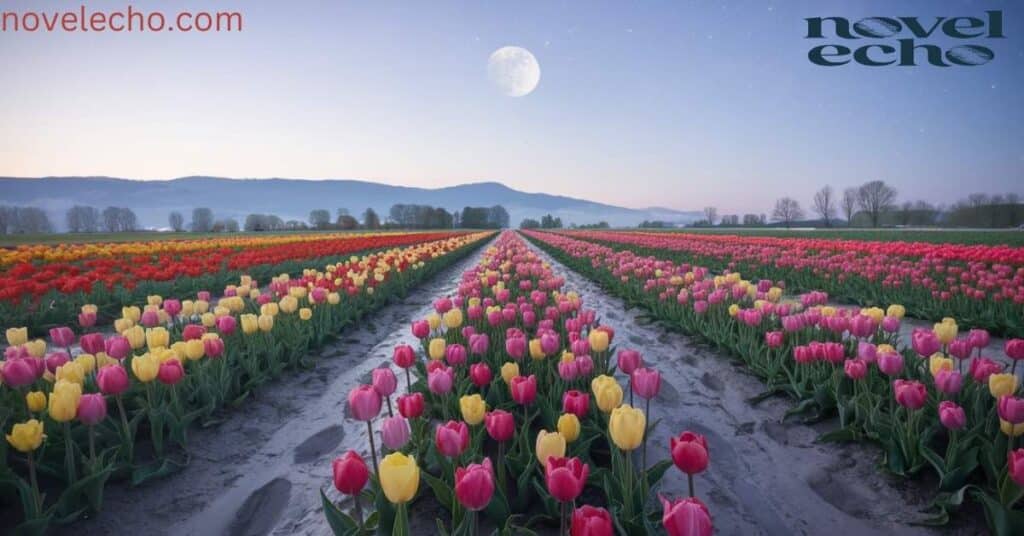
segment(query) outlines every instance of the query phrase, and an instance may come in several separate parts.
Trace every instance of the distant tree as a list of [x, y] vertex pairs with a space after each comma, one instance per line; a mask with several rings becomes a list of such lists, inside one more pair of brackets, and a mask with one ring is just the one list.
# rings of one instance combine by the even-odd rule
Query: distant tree
[[381, 228], [381, 222], [380, 218], [376, 212], [373, 208], [367, 208], [363, 214], [363, 224], [366, 229], [375, 230]]
[[337, 208], [336, 211], [336, 218], [340, 218], [343, 216], [351, 215], [349, 209], [345, 208]]
[[329, 211], [325, 209], [314, 209], [309, 214], [309, 224], [316, 229], [325, 229], [329, 227], [331, 220]]
[[848, 225], [852, 225], [856, 209], [858, 193], [857, 189], [853, 188], [849, 188], [843, 191], [843, 196], [840, 202], [840, 206], [845, 217]]
[[66, 215], [68, 231], [74, 233], [95, 232], [99, 230], [100, 224], [100, 212], [94, 207], [77, 205], [69, 208]]
[[641, 228], [651, 228], [658, 229], [671, 227], [669, 224], [663, 221], [656, 221], [658, 220], [652, 221], [645, 220], [638, 226]]
[[239, 232], [239, 225], [238, 221], [233, 218], [229, 218], [223, 221], [224, 225], [225, 231], [231, 233], [235, 233]]
[[896, 190], [889, 186], [884, 181], [877, 180], [866, 183], [859, 188], [857, 198], [859, 207], [868, 214], [872, 227], [878, 227], [880, 222], [881, 215], [892, 207], [897, 195]]
[[336, 224], [339, 229], [344, 230], [355, 230], [359, 228], [359, 223], [357, 219], [352, 216], [347, 214], [343, 214], [338, 217]]
[[761, 221], [758, 215], [754, 214], [748, 214], [743, 214], [742, 224], [745, 226], [753, 226], [760, 225]]
[[740, 219], [738, 215], [724, 215], [721, 219], [721, 226], [738, 226], [740, 223]]
[[1009, 226], [1016, 226], [1019, 224], [1020, 204], [1020, 196], [1015, 193], [1008, 193], [1005, 197], [1008, 208], [1008, 214]]
[[703, 213], [708, 224], [713, 226], [718, 217], [717, 208], [712, 206], [708, 206], [703, 209]]
[[542, 217], [540, 222], [541, 228], [550, 229], [556, 229], [563, 228], [562, 220], [558, 217], [554, 217], [549, 214], [547, 214]]
[[122, 207], [118, 209], [117, 217], [119, 230], [123, 232], [129, 232], [137, 230], [138, 226], [137, 216], [132, 209]]
[[803, 218], [803, 212], [797, 201], [789, 197], [784, 197], [776, 201], [772, 216], [775, 220], [784, 223], [786, 228], [791, 227], [792, 223]]
[[913, 203], [909, 201], [905, 201], [900, 207], [898, 218], [899, 224], [905, 226], [910, 224], [912, 220], [913, 212]]
[[282, 223], [282, 229], [293, 230], [304, 230], [309, 228], [306, 223], [301, 221], [295, 220], [289, 220], [289, 221]]
[[191, 231], [201, 233], [210, 232], [212, 229], [214, 221], [214, 216], [211, 208], [201, 207], [193, 209], [192, 215], [191, 226]]
[[823, 220], [825, 227], [831, 227], [836, 214], [836, 207], [833, 189], [829, 186], [825, 186], [815, 194], [813, 201], [813, 208], [816, 214]]
[[12, 207], [4, 207], [2, 219], [4, 219], [3, 227], [6, 227], [6, 233], [17, 234], [46, 234], [54, 232], [53, 227], [46, 212], [37, 207]]
[[120, 211], [118, 207], [109, 206], [104, 209], [102, 213], [103, 227], [106, 232], [111, 233], [117, 233], [120, 229]]
[[488, 227], [502, 229], [510, 226], [510, 217], [506, 209], [500, 205], [496, 205], [489, 208], [487, 221], [488, 223]]
[[184, 230], [184, 220], [183, 216], [180, 212], [174, 211], [169, 214], [168, 221], [171, 228], [174, 232], [180, 232]]
[[540, 228], [540, 223], [537, 219], [525, 218], [520, 223], [519, 227], [522, 229], [535, 229]]
[[0, 235], [6, 235], [10, 233], [15, 224], [14, 219], [15, 219], [16, 209], [13, 207], [5, 205], [0, 205]]

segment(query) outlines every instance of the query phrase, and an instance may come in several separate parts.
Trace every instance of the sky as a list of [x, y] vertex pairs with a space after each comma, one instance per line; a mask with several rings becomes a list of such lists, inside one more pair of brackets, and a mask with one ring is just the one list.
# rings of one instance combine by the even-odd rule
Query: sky
[[[790, 195], [808, 207], [815, 190], [827, 184], [839, 190], [878, 178], [894, 185], [903, 199], [948, 203], [974, 192], [1024, 192], [1024, 4], [1008, 1], [782, 1], [776, 2], [576, 1], [383, 2], [243, 1], [132, 2], [136, 9], [240, 11], [245, 19], [241, 33], [0, 33], [0, 176], [102, 175], [147, 180], [193, 175], [236, 177], [351, 178], [431, 188], [493, 179], [520, 190], [573, 196], [630, 207], [660, 206], [687, 210], [717, 205], [719, 213], [768, 212], [777, 197]], [[842, 16], [854, 20], [868, 16], [981, 16], [989, 9], [1003, 10], [1006, 39], [977, 39], [996, 53], [991, 63], [975, 67], [820, 67], [808, 62], [807, 51], [822, 40], [807, 40], [805, 17]], [[523, 97], [506, 97], [487, 77], [487, 58], [506, 44], [527, 48], [538, 60], [542, 74], [536, 90]], [[0, 10], [125, 9], [125, 1], [14, 1], [0, 3]]]

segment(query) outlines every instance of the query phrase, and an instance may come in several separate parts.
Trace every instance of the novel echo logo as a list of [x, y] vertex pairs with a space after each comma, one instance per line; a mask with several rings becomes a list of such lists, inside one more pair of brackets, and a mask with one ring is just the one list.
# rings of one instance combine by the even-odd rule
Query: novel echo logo
[[[986, 11], [986, 17], [867, 17], [854, 22], [842, 17], [823, 17], [807, 18], [807, 39], [843, 39], [841, 43], [831, 43], [815, 46], [808, 51], [808, 59], [816, 65], [832, 67], [854, 63], [870, 67], [931, 65], [940, 67], [984, 65], [994, 59], [995, 53], [979, 40], [1004, 38], [1002, 11]], [[955, 40], [974, 40], [970, 43], [960, 44], [947, 48], [935, 42], [943, 37]]]

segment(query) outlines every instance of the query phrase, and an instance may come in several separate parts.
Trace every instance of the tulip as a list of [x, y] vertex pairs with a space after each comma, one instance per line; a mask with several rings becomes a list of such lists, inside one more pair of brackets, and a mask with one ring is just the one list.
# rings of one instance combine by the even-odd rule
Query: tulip
[[418, 392], [404, 395], [398, 398], [398, 405], [399, 413], [404, 417], [408, 419], [417, 418], [423, 414], [425, 407], [424, 398], [422, 393]]
[[63, 326], [52, 328], [49, 331], [50, 338], [54, 345], [65, 348], [71, 347], [75, 340], [75, 333], [68, 327]]
[[1009, 476], [1017, 485], [1017, 486], [1024, 487], [1024, 449], [1016, 449], [1009, 453], [1007, 459], [1007, 468]]
[[950, 342], [948, 349], [949, 354], [957, 358], [962, 360], [970, 357], [973, 347], [967, 339], [963, 338], [958, 338]]
[[166, 328], [160, 327], [146, 329], [145, 334], [146, 344], [149, 349], [152, 350], [156, 348], [165, 348], [170, 346], [170, 335]]
[[10, 346], [20, 346], [24, 344], [28, 341], [28, 329], [25, 327], [20, 327], [18, 328], [8, 328], [6, 331], [6, 337], [7, 341]]
[[469, 425], [474, 426], [483, 422], [486, 411], [486, 404], [480, 394], [474, 394], [463, 396], [459, 399], [460, 410], [464, 421]]
[[893, 377], [899, 375], [903, 369], [904, 363], [902, 355], [895, 352], [887, 352], [883, 353], [879, 353], [877, 359], [878, 366], [881, 371], [888, 376]]
[[1016, 361], [1024, 359], [1024, 339], [1012, 339], [1005, 342], [1004, 346], [1004, 350], [1007, 356]]
[[11, 433], [6, 435], [7, 442], [18, 451], [24, 453], [30, 453], [39, 448], [45, 436], [43, 423], [35, 419], [31, 419], [23, 423], [14, 424], [12, 428]]
[[446, 395], [451, 391], [454, 384], [454, 369], [442, 366], [433, 370], [428, 373], [428, 388], [430, 392], [436, 395]]
[[565, 503], [574, 501], [582, 492], [589, 474], [589, 466], [578, 458], [548, 457], [545, 466], [545, 479], [548, 491], [556, 501]]
[[990, 393], [993, 397], [998, 398], [1005, 396], [1013, 395], [1016, 391], [1018, 384], [1018, 379], [1014, 374], [1006, 373], [996, 373], [990, 375], [988, 381]]
[[627, 375], [631, 375], [634, 371], [643, 366], [643, 362], [642, 357], [639, 351], [627, 349], [621, 349], [617, 355], [617, 367]]
[[498, 409], [487, 413], [485, 417], [485, 426], [488, 433], [491, 438], [500, 443], [512, 439], [515, 429], [514, 416], [510, 413], [506, 411]]
[[459, 366], [466, 363], [467, 359], [467, 354], [464, 346], [458, 343], [449, 345], [445, 349], [445, 358], [449, 365], [454, 366]]
[[563, 412], [574, 414], [580, 419], [585, 418], [589, 410], [589, 396], [584, 393], [577, 390], [567, 390], [563, 396]]
[[600, 375], [593, 379], [591, 383], [592, 390], [599, 409], [605, 413], [610, 413], [615, 408], [622, 404], [623, 394], [621, 387], [613, 377], [605, 375]]
[[1002, 365], [990, 359], [978, 356], [970, 361], [969, 372], [976, 383], [988, 384], [991, 375], [999, 373], [1003, 370]]
[[518, 364], [514, 362], [508, 362], [503, 364], [500, 370], [501, 375], [503, 380], [507, 385], [511, 384], [512, 379], [519, 376], [520, 372]]
[[917, 381], [896, 379], [893, 383], [893, 390], [896, 402], [900, 405], [909, 410], [917, 410], [924, 406], [927, 399], [927, 390], [923, 384]]
[[3, 364], [0, 374], [5, 384], [13, 388], [19, 388], [33, 383], [39, 376], [36, 368], [32, 362], [35, 358], [28, 357], [24, 358], [8, 358]]
[[393, 372], [390, 368], [385, 367], [374, 369], [372, 373], [372, 386], [381, 397], [388, 397], [395, 392], [397, 385], [397, 379]]
[[37, 413], [46, 409], [47, 399], [45, 392], [39, 391], [34, 391], [26, 394], [25, 398], [26, 400], [26, 405], [29, 411], [33, 413]]
[[577, 416], [571, 413], [565, 413], [558, 418], [557, 425], [557, 430], [565, 439], [567, 443], [572, 443], [579, 437], [581, 429], [581, 425]]
[[532, 404], [535, 400], [537, 395], [537, 385], [536, 376], [531, 375], [529, 376], [517, 376], [511, 379], [509, 383], [509, 388], [513, 399], [517, 404], [524, 405]]
[[391, 450], [399, 450], [409, 441], [411, 432], [407, 419], [400, 416], [392, 416], [384, 419], [381, 426], [381, 438], [384, 445]]
[[847, 377], [854, 381], [863, 380], [867, 374], [867, 362], [860, 359], [852, 359], [844, 361], [844, 371]]
[[430, 340], [428, 347], [428, 354], [432, 360], [439, 360], [444, 358], [446, 354], [446, 341], [442, 338], [435, 338]]
[[937, 390], [945, 394], [952, 395], [957, 393], [961, 390], [963, 383], [962, 375], [956, 371], [941, 370], [935, 375], [934, 379], [935, 385]]
[[[236, 331], [237, 323], [233, 316], [222, 316], [215, 319], [215, 323], [218, 331], [225, 335], [230, 335]], [[252, 327], [250, 319], [250, 330]]]
[[609, 423], [609, 433], [614, 444], [623, 451], [630, 451], [639, 447], [642, 443], [646, 427], [646, 417], [642, 411], [627, 405], [622, 405], [612, 410]]
[[899, 331], [901, 322], [899, 317], [891, 316], [891, 315], [883, 318], [881, 322], [881, 326], [883, 330], [887, 333], [895, 333]]
[[[1000, 419], [1000, 431], [1011, 439], [1020, 436], [1024, 433], [1024, 424], [1014, 424], [1006, 420]], [[1010, 445], [1012, 445], [1012, 441], [1010, 441]]]
[[506, 339], [506, 351], [510, 357], [517, 360], [522, 358], [525, 355], [527, 347], [527, 342], [525, 337], [514, 337]]
[[379, 475], [380, 485], [387, 499], [394, 504], [405, 504], [413, 499], [418, 489], [420, 477], [420, 471], [414, 458], [405, 455], [399, 452], [394, 452], [384, 457], [381, 462]]
[[944, 321], [939, 323], [934, 324], [933, 332], [940, 343], [946, 345], [953, 341], [956, 337], [958, 332], [958, 328], [955, 322], [949, 321]]
[[332, 464], [333, 479], [336, 489], [340, 492], [347, 495], [356, 495], [363, 489], [369, 478], [369, 471], [364, 461], [358, 453], [353, 450], [349, 450], [342, 456], [335, 459]]
[[171, 358], [159, 365], [158, 376], [158, 380], [165, 385], [175, 385], [184, 377], [184, 370], [180, 361], [176, 358]]
[[55, 421], [63, 423], [69, 422], [76, 417], [79, 403], [82, 396], [82, 390], [80, 384], [63, 380], [58, 380], [55, 384], [49, 398], [48, 413], [50, 417]]
[[439, 453], [444, 456], [451, 458], [455, 458], [461, 455], [469, 446], [469, 430], [466, 422], [456, 421], [448, 421], [447, 423], [438, 425], [435, 432], [435, 445]]
[[613, 522], [611, 516], [607, 510], [603, 508], [594, 507], [589, 505], [584, 505], [573, 511], [571, 522], [570, 536], [612, 536], [614, 532], [613, 527]]
[[545, 430], [540, 430], [537, 436], [535, 447], [535, 452], [538, 460], [546, 466], [548, 459], [552, 457], [557, 458], [561, 458], [565, 456], [566, 446], [566, 440], [559, 432], [548, 432]]
[[490, 383], [492, 379], [492, 375], [491, 370], [487, 364], [483, 362], [470, 365], [469, 372], [469, 376], [474, 385], [480, 388], [482, 388]]
[[351, 390], [348, 395], [348, 405], [350, 413], [355, 420], [369, 422], [379, 414], [382, 406], [381, 396], [377, 390], [371, 385], [367, 385], [363, 384], [356, 387]]
[[107, 407], [105, 399], [102, 394], [93, 394], [83, 394], [80, 399], [77, 411], [77, 419], [88, 426], [93, 426], [101, 422], [107, 417]]
[[598, 328], [590, 331], [587, 338], [590, 345], [593, 351], [599, 353], [606, 351], [609, 347], [610, 341], [609, 333], [605, 330]]
[[586, 377], [591, 375], [594, 369], [594, 364], [592, 358], [588, 355], [576, 355], [574, 360], [580, 376]]
[[412, 323], [411, 330], [413, 335], [418, 339], [423, 339], [430, 335], [431, 327], [427, 321], [423, 320], [419, 320]]
[[106, 395], [119, 395], [125, 392], [129, 387], [129, 379], [126, 370], [121, 365], [108, 365], [100, 368], [96, 376], [96, 382], [101, 392]]
[[708, 446], [704, 436], [685, 430], [678, 438], [671, 438], [670, 445], [671, 455], [674, 463], [681, 471], [689, 475], [701, 473], [707, 468], [709, 461]]
[[395, 347], [393, 353], [393, 361], [399, 368], [407, 369], [413, 366], [416, 360], [416, 354], [412, 347], [403, 344]]
[[460, 467], [455, 470], [455, 494], [458, 500], [468, 511], [473, 512], [483, 510], [490, 502], [495, 490], [494, 472], [489, 458], [485, 458], [482, 464], [471, 464], [464, 468]]
[[944, 427], [950, 430], [958, 430], [963, 428], [966, 423], [966, 416], [962, 407], [951, 401], [947, 400], [940, 402], [938, 409], [939, 418]]
[[912, 347], [922, 357], [932, 355], [940, 349], [940, 342], [937, 335], [932, 331], [921, 329], [915, 329], [911, 337]]
[[223, 354], [226, 346], [221, 338], [215, 336], [207, 336], [202, 340], [203, 354], [213, 359], [220, 358]]
[[1016, 425], [1024, 423], [1024, 399], [1011, 396], [1001, 396], [998, 400], [997, 409], [999, 417], [1004, 420]]
[[105, 344], [103, 336], [101, 333], [90, 333], [82, 336], [79, 341], [80, 346], [84, 352], [95, 355], [96, 354], [105, 351]]
[[929, 369], [933, 377], [941, 370], [951, 371], [955, 368], [953, 360], [945, 357], [938, 353], [933, 355], [929, 359]]
[[97, 316], [95, 312], [83, 312], [78, 314], [78, 323], [80, 327], [85, 328], [91, 328], [95, 326], [97, 320]]
[[131, 352], [132, 347], [128, 339], [123, 336], [115, 335], [104, 341], [104, 352], [110, 357], [117, 360], [122, 360]]
[[714, 531], [711, 519], [706, 506], [698, 499], [694, 497], [688, 497], [671, 502], [663, 497], [659, 496], [663, 506], [663, 511], [662, 523], [669, 536], [711, 536]]

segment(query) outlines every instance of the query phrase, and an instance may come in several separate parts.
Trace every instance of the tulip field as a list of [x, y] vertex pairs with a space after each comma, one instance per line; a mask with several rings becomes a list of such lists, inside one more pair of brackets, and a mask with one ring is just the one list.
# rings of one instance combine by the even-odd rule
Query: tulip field
[[[143, 288], [181, 289], [215, 281], [244, 267], [273, 265], [284, 271], [306, 258], [319, 259], [293, 276], [286, 271], [260, 283], [247, 273], [226, 286], [171, 296], [149, 295], [137, 304], [123, 304], [109, 331], [97, 327], [96, 316], [104, 313], [96, 304], [80, 305], [79, 325], [51, 327], [45, 339], [25, 325], [7, 328], [0, 396], [0, 420], [6, 435], [0, 468], [0, 499], [20, 506], [21, 522], [3, 524], [18, 534], [44, 534], [52, 526], [71, 523], [101, 510], [105, 485], [115, 480], [137, 485], [171, 473], [187, 462], [188, 432], [191, 426], [215, 421], [223, 408], [241, 406], [271, 379], [290, 371], [316, 366], [306, 353], [335, 337], [343, 327], [365, 317], [481, 245], [490, 233], [411, 234], [276, 240], [252, 250], [223, 243], [160, 243], [169, 252], [141, 254], [150, 245], [83, 246], [48, 252], [20, 250], [7, 263], [39, 262], [45, 271], [56, 264], [81, 262], [91, 278], [100, 270], [123, 275], [104, 297], [124, 300]], [[188, 254], [217, 260], [206, 265], [216, 276], [199, 273], [192, 279], [179, 277], [181, 273], [193, 274], [193, 262], [164, 266], [159, 260]], [[64, 289], [53, 287], [43, 295], [55, 299]], [[68, 300], [80, 299], [84, 294], [69, 292]], [[134, 257], [134, 267], [117, 266]], [[169, 270], [176, 277], [152, 270]]]
[[647, 232], [525, 230], [520, 232], [331, 234], [70, 246], [25, 246], [2, 254], [0, 268], [14, 290], [0, 297], [7, 344], [0, 370], [0, 422], [6, 440], [0, 448], [0, 531], [15, 533], [297, 534], [615, 535], [807, 534], [829, 529], [841, 534], [1024, 534], [1024, 409], [1016, 361], [1024, 359], [1024, 249], [1017, 247]]

